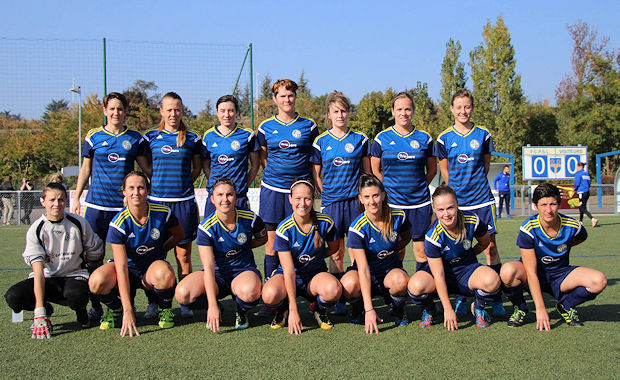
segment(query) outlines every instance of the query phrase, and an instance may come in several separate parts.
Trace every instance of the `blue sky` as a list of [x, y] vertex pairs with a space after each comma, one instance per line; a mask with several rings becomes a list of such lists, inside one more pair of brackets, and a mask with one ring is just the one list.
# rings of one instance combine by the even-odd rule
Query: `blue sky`
[[[618, 48], [620, 38], [617, 18], [620, 13], [620, 1], [584, 1], [477, 1], [467, 2], [445, 1], [424, 2], [420, 1], [249, 1], [189, 2], [156, 1], [98, 2], [72, 0], [60, 2], [37, 1], [9, 2], [3, 5], [0, 27], [0, 37], [19, 38], [99, 39], [226, 44], [246, 45], [252, 41], [254, 49], [254, 72], [269, 73], [272, 78], [289, 77], [296, 80], [303, 68], [313, 94], [318, 95], [337, 89], [346, 93], [356, 103], [366, 93], [391, 87], [397, 90], [414, 87], [417, 81], [428, 82], [431, 97], [437, 99], [440, 91], [440, 68], [448, 38], [459, 39], [463, 47], [461, 58], [469, 72], [469, 52], [482, 41], [482, 28], [489, 18], [493, 23], [501, 13], [511, 34], [524, 93], [530, 101], [553, 100], [557, 84], [570, 69], [570, 56], [572, 45], [566, 26], [580, 19], [597, 28], [600, 35], [611, 37], [609, 47]], [[0, 108], [7, 108], [0, 97]], [[0, 81], [8, 74], [1, 71]]]

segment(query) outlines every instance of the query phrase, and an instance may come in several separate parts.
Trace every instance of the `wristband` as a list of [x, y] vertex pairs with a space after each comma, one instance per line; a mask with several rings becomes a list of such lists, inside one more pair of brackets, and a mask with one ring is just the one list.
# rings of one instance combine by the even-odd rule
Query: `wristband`
[[372, 308], [368, 310], [363, 310], [367, 313], [374, 310], [374, 308]]
[[41, 317], [46, 317], [46, 311], [45, 307], [39, 307], [34, 309], [34, 318]]

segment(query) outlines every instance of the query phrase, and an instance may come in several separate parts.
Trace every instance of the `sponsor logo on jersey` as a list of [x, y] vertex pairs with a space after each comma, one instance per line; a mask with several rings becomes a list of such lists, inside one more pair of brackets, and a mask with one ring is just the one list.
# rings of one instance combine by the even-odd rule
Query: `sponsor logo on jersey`
[[544, 256], [541, 258], [541, 262], [545, 264], [550, 264], [552, 263], [560, 260], [560, 258], [547, 255], [548, 256]]
[[332, 150], [332, 147], [330, 146], [329, 145], [326, 149], [326, 151]]
[[419, 149], [420, 145], [418, 141], [417, 140], [413, 140], [410, 142], [410, 146], [414, 149]]
[[385, 259], [386, 258], [392, 254], [392, 251], [382, 250], [381, 251], [377, 253], [377, 258], [381, 260]]
[[124, 161], [127, 160], [123, 157], [122, 157], [117, 153], [110, 153], [108, 156], [108, 161], [114, 163], [120, 161]]
[[275, 130], [271, 133], [274, 134], [278, 134], [279, 133], [278, 130]]
[[230, 250], [224, 255], [228, 258], [230, 258], [236, 255], [241, 251], [239, 250]]
[[232, 141], [230, 145], [232, 150], [236, 151], [239, 150], [241, 145], [239, 141], [235, 140], [233, 141]]
[[132, 147], [132, 145], [131, 142], [129, 140], [125, 140], [122, 142], [122, 146], [125, 150], [129, 151]]
[[178, 153], [179, 151], [179, 149], [174, 149], [169, 145], [165, 145], [161, 147], [161, 152], [164, 154]]
[[451, 148], [457, 147], [459, 145], [455, 142], [453, 142], [453, 145], [452, 143]]
[[316, 257], [313, 257], [307, 254], [302, 254], [304, 255], [299, 256], [298, 261], [303, 264], [313, 260]]
[[220, 242], [224, 242], [225, 240], [224, 241], [223, 237], [219, 237], [217, 241]]
[[567, 244], [560, 244], [557, 248], [557, 252], [560, 253], [561, 253], [567, 250], [568, 247]]
[[415, 155], [410, 155], [405, 152], [399, 152], [397, 155], [398, 160], [404, 160], [411, 159], [415, 159]]
[[227, 155], [223, 154], [221, 155], [219, 155], [217, 161], [218, 159], [218, 163], [223, 165], [224, 164], [228, 163], [226, 162], [234, 161], [234, 158], [232, 157], [228, 157]]
[[462, 243], [463, 247], [465, 250], [469, 250], [472, 246], [472, 242], [471, 241], [467, 239], [463, 239]]
[[544, 247], [544, 244], [541, 242], [539, 242], [538, 245], [540, 247]]
[[104, 141], [102, 144], [102, 146], [108, 146], [109, 144], [108, 145], [107, 141]]
[[163, 139], [162, 135], [158, 135], [155, 139]]
[[480, 147], [480, 143], [475, 139], [472, 139], [470, 142], [470, 147], [475, 150], [479, 148]]
[[345, 145], [345, 151], [348, 153], [352, 153], [354, 150], [354, 148], [353, 144], [349, 143], [348, 143], [346, 144]]
[[245, 244], [246, 243], [248, 239], [246, 234], [244, 233], [239, 233], [237, 237], [237, 241], [241, 244]]
[[161, 235], [159, 230], [156, 228], [152, 228], [150, 232], [150, 235], [153, 240], [157, 240], [160, 236]]
[[283, 140], [279, 142], [279, 147], [282, 149], [292, 148], [297, 147], [297, 144], [290, 143], [288, 140]]
[[296, 138], [300, 138], [301, 137], [301, 133], [298, 129], [294, 129], [292, 132], [292, 136]]
[[350, 164], [351, 161], [349, 160], [345, 160], [341, 157], [335, 157], [333, 161], [333, 165], [337, 167], [341, 166], [345, 164]]
[[218, 145], [215, 141], [211, 146], [212, 147], [218, 147]]
[[460, 262], [461, 258], [462, 257], [456, 257], [452, 259], [449, 262], [449, 264], [453, 265], [459, 262]]
[[296, 241], [293, 245], [293, 247], [300, 247], [300, 244], [297, 242]]
[[129, 238], [135, 238], [135, 235], [132, 231], [128, 237]]
[[375, 239], [371, 237], [371, 240], [370, 238], [369, 243], [374, 243], [375, 241]]
[[442, 250], [444, 252], [449, 251], [451, 250], [449, 246], [445, 246]]
[[136, 248], [136, 253], [139, 255], [143, 255], [154, 249], [156, 247], [150, 247], [143, 245], [140, 246]]
[[397, 144], [393, 141], [392, 141], [388, 144], [390, 145], [394, 145]]
[[460, 163], [465, 163], [469, 161], [473, 161], [475, 159], [472, 157], [470, 157], [466, 154], [459, 154], [457, 157], [457, 161]]

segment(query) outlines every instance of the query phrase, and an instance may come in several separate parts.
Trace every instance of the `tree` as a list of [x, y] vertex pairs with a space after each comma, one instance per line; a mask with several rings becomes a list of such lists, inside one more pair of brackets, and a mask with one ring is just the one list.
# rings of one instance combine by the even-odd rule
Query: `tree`
[[547, 104], [528, 104], [526, 107], [526, 118], [525, 116], [527, 142], [533, 146], [547, 146], [560, 145], [557, 137], [558, 129], [558, 125], [555, 110]]
[[394, 124], [391, 109], [391, 102], [397, 93], [389, 87], [385, 92], [375, 91], [365, 94], [356, 107], [350, 123], [352, 128], [358, 131], [365, 133], [370, 139], [374, 139], [375, 136], [384, 129]]
[[311, 92], [309, 87], [308, 86], [308, 81], [305, 77], [305, 72], [306, 71], [302, 70], [297, 84], [298, 88], [297, 93], [298, 95], [303, 94], [308, 96], [311, 97]]
[[56, 100], [52, 99], [50, 103], [45, 107], [45, 110], [42, 116], [42, 120], [46, 122], [50, 120], [50, 114], [58, 112], [62, 110], [68, 110], [68, 101], [64, 100], [65, 99]]
[[427, 83], [418, 81], [415, 88], [408, 91], [412, 96], [415, 108], [415, 111], [412, 120], [413, 125], [420, 130], [424, 130], [434, 136], [437, 136], [439, 127], [437, 121], [437, 107], [429, 96], [428, 93], [428, 87]]
[[452, 95], [459, 89], [465, 88], [467, 80], [463, 63], [459, 61], [461, 50], [460, 40], [455, 42], [451, 37], [446, 44], [446, 52], [441, 67], [441, 83], [442, 87], [440, 93], [440, 107], [441, 111], [439, 115], [439, 123], [442, 129], [452, 124], [453, 120], [452, 114], [450, 110], [450, 104]]
[[257, 100], [270, 100], [271, 98], [271, 87], [272, 85], [271, 80], [272, 82], [271, 75], [267, 74], [263, 76], [263, 79], [260, 86], [260, 94]]
[[484, 26], [482, 35], [484, 42], [475, 48], [470, 54], [471, 75], [474, 87], [475, 105], [474, 118], [479, 124], [488, 128], [493, 135], [496, 151], [518, 155], [525, 139], [524, 106], [525, 101], [520, 84], [521, 78], [515, 71], [516, 64], [514, 48], [511, 43], [511, 38], [503, 19], [500, 15], [495, 25], [491, 25], [490, 21]]
[[0, 113], [0, 117], [6, 120], [18, 121], [22, 120], [22, 118], [21, 114], [14, 114], [9, 111], [10, 110], [6, 110], [1, 112]]

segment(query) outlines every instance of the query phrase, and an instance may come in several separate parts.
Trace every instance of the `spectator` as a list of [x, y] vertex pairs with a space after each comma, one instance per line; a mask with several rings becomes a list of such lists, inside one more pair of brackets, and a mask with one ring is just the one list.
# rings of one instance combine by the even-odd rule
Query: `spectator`
[[19, 190], [27, 192], [20, 194], [21, 200], [21, 204], [23, 211], [21, 217], [21, 223], [27, 225], [31, 224], [30, 216], [32, 212], [34, 201], [34, 197], [31, 192], [34, 188], [34, 187], [31, 181], [25, 178], [22, 178], [22, 183]]
[[13, 207], [12, 198], [13, 194], [11, 192], [15, 190], [12, 184], [12, 176], [7, 175], [4, 183], [0, 187], [0, 191], [2, 191], [1, 195], [3, 206], [3, 216], [2, 221], [4, 225], [9, 225], [12, 219], [13, 215]]
[[507, 218], [511, 218], [510, 211], [510, 165], [505, 165], [502, 172], [498, 173], [494, 180], [494, 187], [499, 193], [499, 207], [497, 217], [501, 218], [503, 204], [505, 203], [506, 209]]

